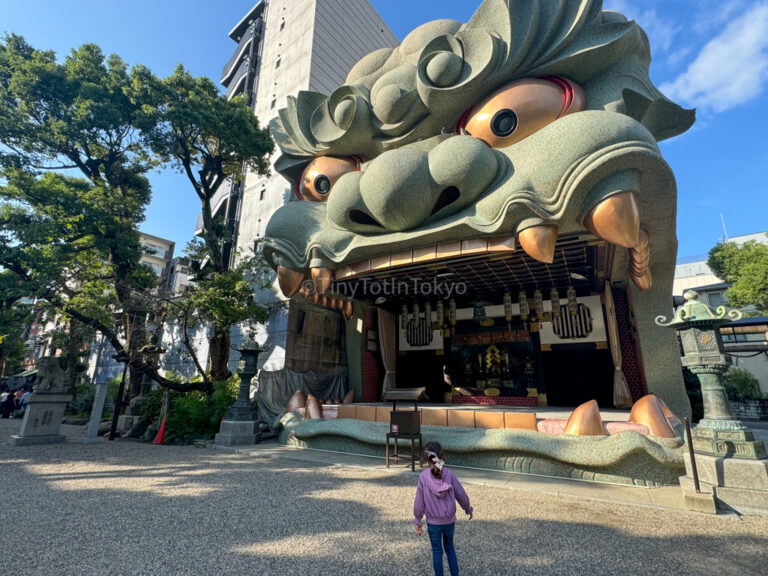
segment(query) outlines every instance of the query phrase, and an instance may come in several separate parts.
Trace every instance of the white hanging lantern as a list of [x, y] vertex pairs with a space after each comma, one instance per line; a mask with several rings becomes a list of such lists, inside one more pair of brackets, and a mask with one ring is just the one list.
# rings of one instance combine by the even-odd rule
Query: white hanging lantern
[[401, 314], [401, 327], [404, 331], [407, 327], [408, 321], [408, 310], [407, 306], [404, 304], [402, 305]]
[[438, 299], [436, 307], [436, 319], [434, 327], [436, 329], [441, 329], [443, 325], [444, 321], [444, 306], [442, 301]]
[[455, 299], [450, 299], [449, 302], [449, 321], [452, 326], [456, 326], [456, 304]]
[[506, 292], [503, 297], [504, 312], [506, 321], [510, 322], [512, 318], [512, 303], [511, 294], [508, 292]]
[[432, 303], [428, 302], [425, 305], [425, 326], [430, 328], [431, 330], [432, 322], [431, 320], [432, 316], [432, 311], [431, 304]]
[[420, 310], [419, 305], [418, 303], [414, 303], [412, 307], [412, 318], [414, 325], [414, 326], [418, 326], [420, 322]]
[[560, 300], [559, 292], [556, 287], [552, 287], [550, 294], [550, 298], [552, 310], [552, 316], [555, 318], [559, 318], [561, 315]]
[[520, 291], [518, 297], [520, 312], [520, 317], [526, 318], [529, 316], [530, 312], [527, 296], [525, 291]]
[[575, 289], [572, 285], [567, 288], [568, 308], [570, 316], [576, 316], [578, 313], [578, 303]]

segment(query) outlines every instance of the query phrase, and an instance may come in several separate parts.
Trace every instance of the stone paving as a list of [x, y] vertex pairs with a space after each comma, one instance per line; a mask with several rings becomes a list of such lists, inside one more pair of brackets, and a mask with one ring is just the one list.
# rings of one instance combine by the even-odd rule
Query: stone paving
[[[0, 509], [0, 532], [4, 536], [0, 574], [29, 575], [152, 574], [359, 575], [432, 574], [428, 537], [418, 537], [409, 522], [417, 475], [401, 470], [367, 469], [302, 461], [281, 456], [279, 450], [262, 450], [250, 455], [187, 447], [156, 446], [122, 441], [85, 445], [79, 443], [84, 427], [62, 426], [68, 444], [16, 448], [7, 444], [9, 435], [18, 431], [20, 420], [0, 420], [0, 467], [7, 505]], [[459, 520], [455, 539], [463, 575], [551, 574], [598, 575], [763, 575], [768, 561], [768, 517], [709, 516], [683, 511], [592, 501], [507, 488], [468, 484], [467, 490], [477, 511], [474, 521]]]

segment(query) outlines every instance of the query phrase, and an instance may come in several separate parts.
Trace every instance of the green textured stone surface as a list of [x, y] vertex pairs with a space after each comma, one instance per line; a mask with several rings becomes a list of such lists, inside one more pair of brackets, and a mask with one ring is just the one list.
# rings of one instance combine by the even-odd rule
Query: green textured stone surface
[[[578, 437], [563, 435], [554, 436], [526, 430], [498, 429], [478, 429], [422, 426], [423, 443], [433, 440], [440, 442], [453, 464], [465, 466], [558, 477], [644, 486], [675, 485], [684, 470], [682, 442], [678, 440], [668, 440], [665, 446], [637, 433], [629, 431], [605, 437]], [[389, 429], [388, 423], [369, 422], [347, 419], [321, 420], [306, 420], [295, 414], [288, 414], [281, 418], [280, 443], [296, 446], [366, 455], [383, 456], [385, 451], [385, 436]]]

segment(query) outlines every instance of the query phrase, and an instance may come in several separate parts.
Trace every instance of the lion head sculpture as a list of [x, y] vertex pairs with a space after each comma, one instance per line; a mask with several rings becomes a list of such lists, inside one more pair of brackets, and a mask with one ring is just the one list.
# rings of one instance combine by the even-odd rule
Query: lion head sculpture
[[656, 142], [685, 132], [694, 122], [694, 113], [667, 100], [649, 80], [650, 50], [645, 33], [617, 12], [603, 11], [601, 0], [537, 2], [533, 0], [485, 0], [468, 23], [440, 19], [415, 28], [397, 48], [376, 50], [357, 62], [342, 85], [329, 96], [301, 91], [270, 125], [282, 153], [274, 167], [294, 185], [295, 199], [278, 210], [268, 224], [264, 246], [266, 258], [277, 269], [281, 290], [290, 298], [311, 275], [320, 294], [327, 289], [333, 275], [344, 277], [366, 270], [376, 258], [407, 250], [475, 239], [504, 242], [511, 237], [533, 259], [552, 263], [558, 236], [589, 233], [626, 251], [625, 272], [640, 291], [653, 291], [654, 257], [658, 251], [663, 291], [670, 288], [669, 264], [674, 261], [676, 190], [672, 172], [661, 156]]

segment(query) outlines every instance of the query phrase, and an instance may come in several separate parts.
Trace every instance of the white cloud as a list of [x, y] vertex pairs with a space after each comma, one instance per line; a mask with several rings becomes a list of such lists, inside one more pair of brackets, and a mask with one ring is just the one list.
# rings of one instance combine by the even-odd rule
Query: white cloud
[[661, 90], [671, 98], [695, 106], [721, 112], [753, 99], [761, 93], [768, 79], [768, 9], [767, 3], [760, 3], [732, 22], [717, 36], [705, 45], [686, 71], [671, 82], [660, 86]]
[[613, 10], [621, 13], [629, 19], [634, 20], [646, 33], [649, 39], [652, 53], [665, 52], [669, 49], [675, 36], [680, 29], [670, 19], [660, 17], [655, 9], [642, 9], [635, 3], [628, 0], [611, 0], [604, 3], [603, 10]]

